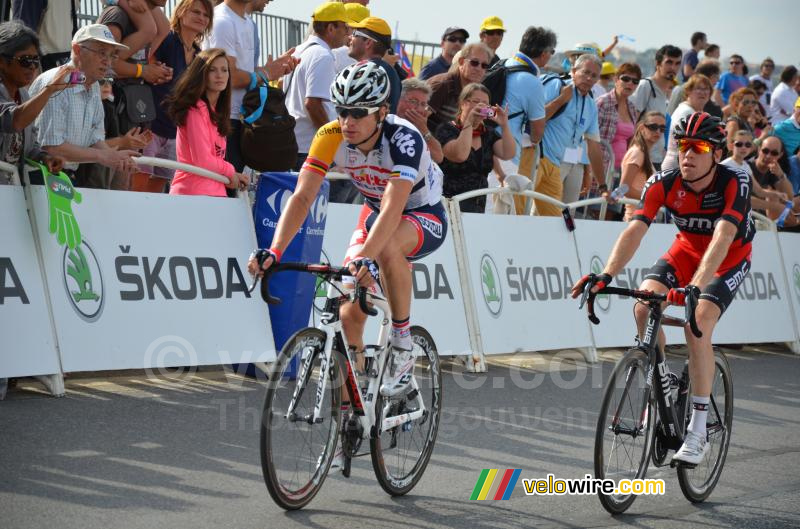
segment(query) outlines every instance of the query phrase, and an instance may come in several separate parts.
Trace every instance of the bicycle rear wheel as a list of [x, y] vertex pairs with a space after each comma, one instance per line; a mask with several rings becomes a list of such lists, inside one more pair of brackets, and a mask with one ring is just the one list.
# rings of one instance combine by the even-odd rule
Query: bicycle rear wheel
[[[648, 357], [642, 350], [635, 348], [629, 350], [617, 363], [606, 386], [597, 425], [595, 442], [594, 459], [595, 479], [612, 479], [618, 482], [623, 479], [642, 479], [646, 474], [652, 442], [655, 407], [647, 381], [649, 365]], [[622, 495], [608, 495], [598, 492], [599, 501], [610, 514], [618, 514], [627, 510], [636, 498], [634, 494]]]
[[[339, 372], [335, 365], [325, 365], [324, 348], [327, 334], [317, 328], [306, 328], [295, 333], [284, 346], [270, 372], [262, 415], [260, 442], [262, 470], [266, 485], [271, 496], [278, 505], [287, 510], [299, 509], [309, 503], [321, 488], [332, 461], [337, 441], [340, 405]], [[317, 391], [323, 378], [327, 379], [326, 390], [322, 396], [319, 421], [313, 422]], [[287, 417], [290, 403], [294, 397], [296, 401], [293, 415]], [[292, 362], [296, 362], [296, 375], [291, 376]]]
[[431, 335], [422, 327], [412, 325], [411, 330], [415, 360], [414, 375], [418, 388], [418, 396], [414, 397], [413, 393], [396, 397], [382, 397], [379, 393], [376, 405], [377, 427], [378, 429], [383, 419], [414, 411], [419, 409], [419, 401], [423, 402], [426, 410], [422, 417], [381, 432], [370, 440], [371, 456], [374, 472], [379, 483], [388, 494], [395, 496], [404, 495], [413, 488], [422, 476], [431, 456], [438, 431], [442, 401], [442, 376], [437, 349]]
[[[706, 456], [702, 462], [693, 468], [683, 465], [678, 465], [678, 478], [682, 492], [687, 499], [694, 503], [702, 502], [710, 495], [719, 479], [724, 465], [729, 445], [732, 426], [733, 408], [733, 386], [732, 375], [726, 358], [720, 351], [715, 351], [715, 371], [711, 394], [711, 401], [707, 417], [707, 429], [709, 448]], [[688, 427], [692, 412], [690, 399], [686, 399], [685, 412], [685, 423]], [[689, 386], [689, 395], [691, 395], [691, 380]]]

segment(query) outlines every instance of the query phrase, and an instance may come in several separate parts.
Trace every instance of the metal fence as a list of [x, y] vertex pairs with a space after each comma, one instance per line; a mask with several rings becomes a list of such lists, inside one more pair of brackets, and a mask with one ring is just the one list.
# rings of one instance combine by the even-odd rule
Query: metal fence
[[[254, 13], [253, 17], [256, 23], [260, 44], [260, 53], [261, 63], [265, 62], [268, 55], [276, 57], [293, 47], [303, 42], [309, 33], [309, 22], [260, 13]], [[406, 51], [411, 61], [414, 72], [418, 73], [422, 67], [439, 53], [439, 44], [411, 41], [404, 41]], [[102, 11], [101, 0], [81, 0], [78, 21], [79, 27], [95, 22]], [[169, 18], [178, 0], [167, 0], [165, 11]]]

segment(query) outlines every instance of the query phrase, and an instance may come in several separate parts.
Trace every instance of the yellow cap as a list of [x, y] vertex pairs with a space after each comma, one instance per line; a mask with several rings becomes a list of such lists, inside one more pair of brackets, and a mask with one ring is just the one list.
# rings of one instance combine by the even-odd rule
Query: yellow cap
[[383, 36], [391, 38], [391, 28], [385, 20], [377, 17], [368, 17], [356, 23], [350, 24], [353, 29], [364, 29], [381, 36]]
[[795, 102], [794, 107], [796, 108], [800, 108], [800, 97], [798, 97], [798, 98]]
[[356, 23], [360, 22], [366, 18], [370, 16], [370, 10], [362, 4], [351, 2], [344, 4], [344, 6], [347, 18], [349, 19], [348, 23]]
[[312, 20], [316, 22], [349, 22], [349, 19], [346, 13], [344, 5], [340, 2], [325, 2], [316, 8], [312, 16]]
[[603, 62], [601, 72], [601, 76], [612, 75], [616, 74], [616, 69], [613, 63], [609, 62]]
[[494, 16], [490, 16], [483, 20], [480, 29], [481, 32], [485, 31], [498, 30], [506, 31], [502, 20], [498, 17]]

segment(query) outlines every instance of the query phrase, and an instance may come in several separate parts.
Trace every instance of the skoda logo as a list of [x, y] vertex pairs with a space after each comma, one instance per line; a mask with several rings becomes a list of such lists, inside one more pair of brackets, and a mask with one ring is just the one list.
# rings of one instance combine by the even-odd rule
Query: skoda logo
[[[609, 311], [610, 303], [610, 296], [606, 294], [600, 294], [595, 297], [595, 302], [598, 308], [605, 312]], [[589, 270], [590, 273], [601, 274], [604, 268], [604, 262], [596, 255], [591, 258]]]
[[104, 286], [100, 266], [95, 254], [84, 238], [82, 243], [74, 249], [65, 246], [62, 262], [62, 270], [66, 294], [72, 306], [81, 318], [88, 322], [95, 322], [100, 318], [104, 305]]
[[499, 317], [502, 309], [502, 291], [499, 272], [492, 258], [488, 254], [484, 254], [481, 259], [480, 264], [480, 273], [481, 285], [484, 301], [489, 311], [495, 318]]

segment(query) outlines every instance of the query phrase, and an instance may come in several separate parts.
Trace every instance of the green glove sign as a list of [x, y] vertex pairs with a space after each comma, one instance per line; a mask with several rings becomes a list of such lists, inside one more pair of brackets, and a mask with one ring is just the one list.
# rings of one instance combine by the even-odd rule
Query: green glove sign
[[56, 235], [57, 240], [60, 245], [66, 244], [71, 249], [76, 249], [82, 242], [80, 229], [72, 210], [72, 202], [81, 203], [82, 197], [80, 193], [76, 191], [67, 175], [62, 172], [56, 175], [50, 173], [46, 166], [35, 162], [31, 162], [41, 169], [46, 187], [49, 206], [49, 232]]

